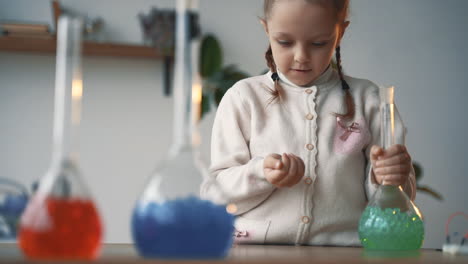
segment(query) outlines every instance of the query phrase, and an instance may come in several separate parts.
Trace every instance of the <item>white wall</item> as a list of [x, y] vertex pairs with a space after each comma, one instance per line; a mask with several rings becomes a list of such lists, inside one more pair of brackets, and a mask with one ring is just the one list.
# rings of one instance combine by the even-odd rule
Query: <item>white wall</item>
[[[429, 185], [443, 194], [445, 201], [439, 202], [424, 194], [419, 194], [416, 201], [426, 218], [426, 239], [424, 247], [439, 248], [444, 240], [444, 223], [450, 213], [457, 211], [468, 211], [466, 192], [468, 181], [466, 176], [468, 143], [465, 139], [468, 129], [465, 102], [468, 98], [467, 54], [468, 37], [466, 32], [468, 1], [462, 0], [439, 1], [435, 0], [353, 0], [352, 4], [351, 25], [343, 42], [343, 63], [347, 74], [370, 79], [378, 83], [396, 85], [400, 110], [409, 129], [408, 145], [414, 159], [423, 165], [426, 173], [421, 183]], [[81, 166], [84, 176], [102, 212], [105, 223], [107, 242], [130, 242], [129, 222], [131, 209], [134, 201], [141, 191], [149, 174], [156, 164], [167, 153], [172, 133], [172, 99], [162, 96], [162, 64], [158, 61], [141, 59], [84, 57], [84, 100], [82, 152]], [[50, 55], [0, 52], [0, 176], [15, 178], [27, 185], [44, 174], [50, 161], [55, 63], [55, 57]], [[266, 68], [263, 59], [266, 40], [257, 19], [261, 12], [261, 0], [201, 0], [202, 29], [206, 32], [212, 32], [222, 41], [226, 64], [235, 64], [251, 74], [258, 74]], [[130, 1], [116, 0], [61, 0], [64, 7], [91, 16], [101, 16], [105, 22], [104, 37], [111, 41], [135, 43], [141, 42], [141, 33], [136, 16], [140, 12], [147, 12], [151, 6], [171, 7], [175, 1], [141, 0]], [[0, 20], [52, 22], [49, 0], [0, 0]], [[213, 114], [209, 114], [202, 123], [205, 157], [209, 156], [209, 138]]]

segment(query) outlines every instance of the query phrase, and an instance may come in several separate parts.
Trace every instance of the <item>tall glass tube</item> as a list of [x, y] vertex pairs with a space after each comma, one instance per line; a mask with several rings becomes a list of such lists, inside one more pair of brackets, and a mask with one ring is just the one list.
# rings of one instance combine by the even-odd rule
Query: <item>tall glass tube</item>
[[[200, 187], [203, 179], [209, 178], [207, 170], [200, 158], [198, 147], [200, 142], [197, 127], [201, 97], [201, 84], [197, 75], [198, 37], [189, 30], [195, 26], [190, 24], [189, 15], [196, 16], [198, 1], [182, 0], [177, 0], [176, 42], [174, 96], [174, 136], [172, 145], [166, 159], [156, 167], [142, 195], [137, 200], [132, 217], [132, 233], [135, 245], [140, 255], [147, 258], [194, 259], [221, 258], [226, 256], [232, 244], [233, 224], [234, 216], [227, 212], [225, 203], [217, 204], [200, 198]], [[213, 181], [212, 188], [220, 187]]]
[[51, 164], [46, 174], [41, 180], [37, 191], [28, 204], [20, 222], [19, 245], [26, 257], [33, 259], [95, 259], [99, 254], [102, 231], [101, 221], [97, 210], [88, 190], [81, 179], [81, 172], [78, 164], [79, 154], [79, 132], [81, 116], [81, 106], [83, 91], [81, 64], [81, 42], [83, 23], [82, 19], [74, 17], [62, 16], [59, 20], [58, 27], [56, 69], [54, 121], [52, 158]]
[[[420, 211], [404, 192], [401, 186], [386, 185], [385, 180], [378, 188], [370, 200], [366, 208], [361, 217], [359, 225], [359, 234], [362, 245], [369, 250], [382, 250], [386, 251], [393, 250], [415, 250], [421, 247], [424, 237], [424, 225]], [[381, 103], [380, 108], [381, 130], [381, 146], [386, 149], [393, 145], [398, 144], [404, 145], [405, 131], [404, 125], [394, 103], [394, 87], [382, 87], [380, 90]]]
[[395, 111], [394, 98], [394, 87], [385, 88], [381, 86], [380, 90], [381, 104], [381, 134], [382, 148], [386, 149], [390, 147], [395, 144], [395, 114], [394, 109]]

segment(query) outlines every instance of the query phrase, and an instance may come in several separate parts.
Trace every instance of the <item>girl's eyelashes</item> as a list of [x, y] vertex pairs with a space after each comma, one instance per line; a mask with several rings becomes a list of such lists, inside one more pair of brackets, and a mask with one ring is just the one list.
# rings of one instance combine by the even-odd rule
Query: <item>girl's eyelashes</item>
[[[293, 45], [293, 43], [292, 41], [284, 40], [276, 40], [276, 42], [280, 45], [284, 47], [288, 47]], [[320, 42], [313, 42], [312, 41], [311, 46], [318, 47], [322, 47], [327, 45], [329, 43], [326, 41], [322, 41]]]
[[313, 41], [312, 46], [320, 47], [325, 46], [329, 43], [325, 42], [314, 42]]
[[285, 40], [277, 40], [277, 43], [282, 46], [289, 46], [293, 43], [292, 42]]

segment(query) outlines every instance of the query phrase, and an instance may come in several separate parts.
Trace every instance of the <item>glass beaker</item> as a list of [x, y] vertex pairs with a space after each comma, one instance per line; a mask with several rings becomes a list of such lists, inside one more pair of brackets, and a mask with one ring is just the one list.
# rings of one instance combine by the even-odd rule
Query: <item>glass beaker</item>
[[[424, 227], [423, 218], [421, 212], [405, 193], [401, 186], [385, 185], [385, 181], [377, 189], [371, 198], [360, 219], [358, 231], [361, 242], [365, 249], [370, 250], [380, 250], [384, 251], [393, 250], [414, 250], [419, 249], [422, 245], [424, 237]], [[394, 87], [380, 87], [380, 94], [381, 143], [384, 150], [395, 144], [400, 144], [404, 145], [404, 140], [406, 131], [403, 123], [394, 103]]]
[[4, 178], [0, 177], [0, 241], [7, 240], [11, 240], [16, 239], [19, 222], [19, 220], [26, 206], [29, 199], [29, 193], [27, 188], [20, 183], [12, 179]]
[[20, 220], [19, 245], [26, 257], [33, 259], [95, 259], [99, 254], [102, 231], [101, 221], [97, 210], [88, 190], [82, 180], [78, 164], [78, 140], [81, 115], [82, 83], [81, 60], [81, 42], [83, 23], [81, 19], [76, 17], [61, 16], [58, 25], [56, 71], [53, 146], [51, 164], [47, 172], [40, 182], [38, 189], [29, 202]]
[[209, 183], [211, 189], [219, 188], [218, 204], [200, 197], [200, 189], [203, 179], [209, 179], [207, 170], [200, 157], [198, 147], [200, 140], [197, 127], [197, 123], [200, 116], [201, 90], [201, 82], [197, 73], [199, 41], [197, 35], [190, 31], [197, 27], [189, 23], [187, 8], [191, 8], [193, 13], [197, 6], [196, 1], [178, 0], [177, 5], [174, 95], [174, 140], [166, 160], [157, 166], [141, 197], [137, 200], [132, 217], [132, 233], [136, 248], [141, 256], [148, 258], [193, 259], [206, 259], [221, 258], [226, 256], [233, 243], [234, 216], [227, 211], [235, 211], [235, 205], [228, 207], [222, 199], [223, 193], [215, 181]]

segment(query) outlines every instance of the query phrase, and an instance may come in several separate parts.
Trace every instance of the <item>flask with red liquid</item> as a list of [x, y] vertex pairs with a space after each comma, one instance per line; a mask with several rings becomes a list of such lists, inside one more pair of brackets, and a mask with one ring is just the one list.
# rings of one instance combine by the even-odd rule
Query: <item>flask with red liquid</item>
[[58, 26], [56, 68], [54, 122], [52, 158], [50, 167], [40, 182], [36, 192], [28, 204], [21, 218], [18, 242], [22, 251], [27, 258], [43, 260], [72, 259], [88, 260], [94, 259], [99, 255], [102, 233], [101, 221], [96, 207], [87, 188], [81, 179], [81, 174], [78, 164], [78, 140], [81, 115], [81, 100], [83, 91], [81, 65], [81, 43], [83, 23], [81, 19], [76, 17], [62, 16], [59, 21]]

